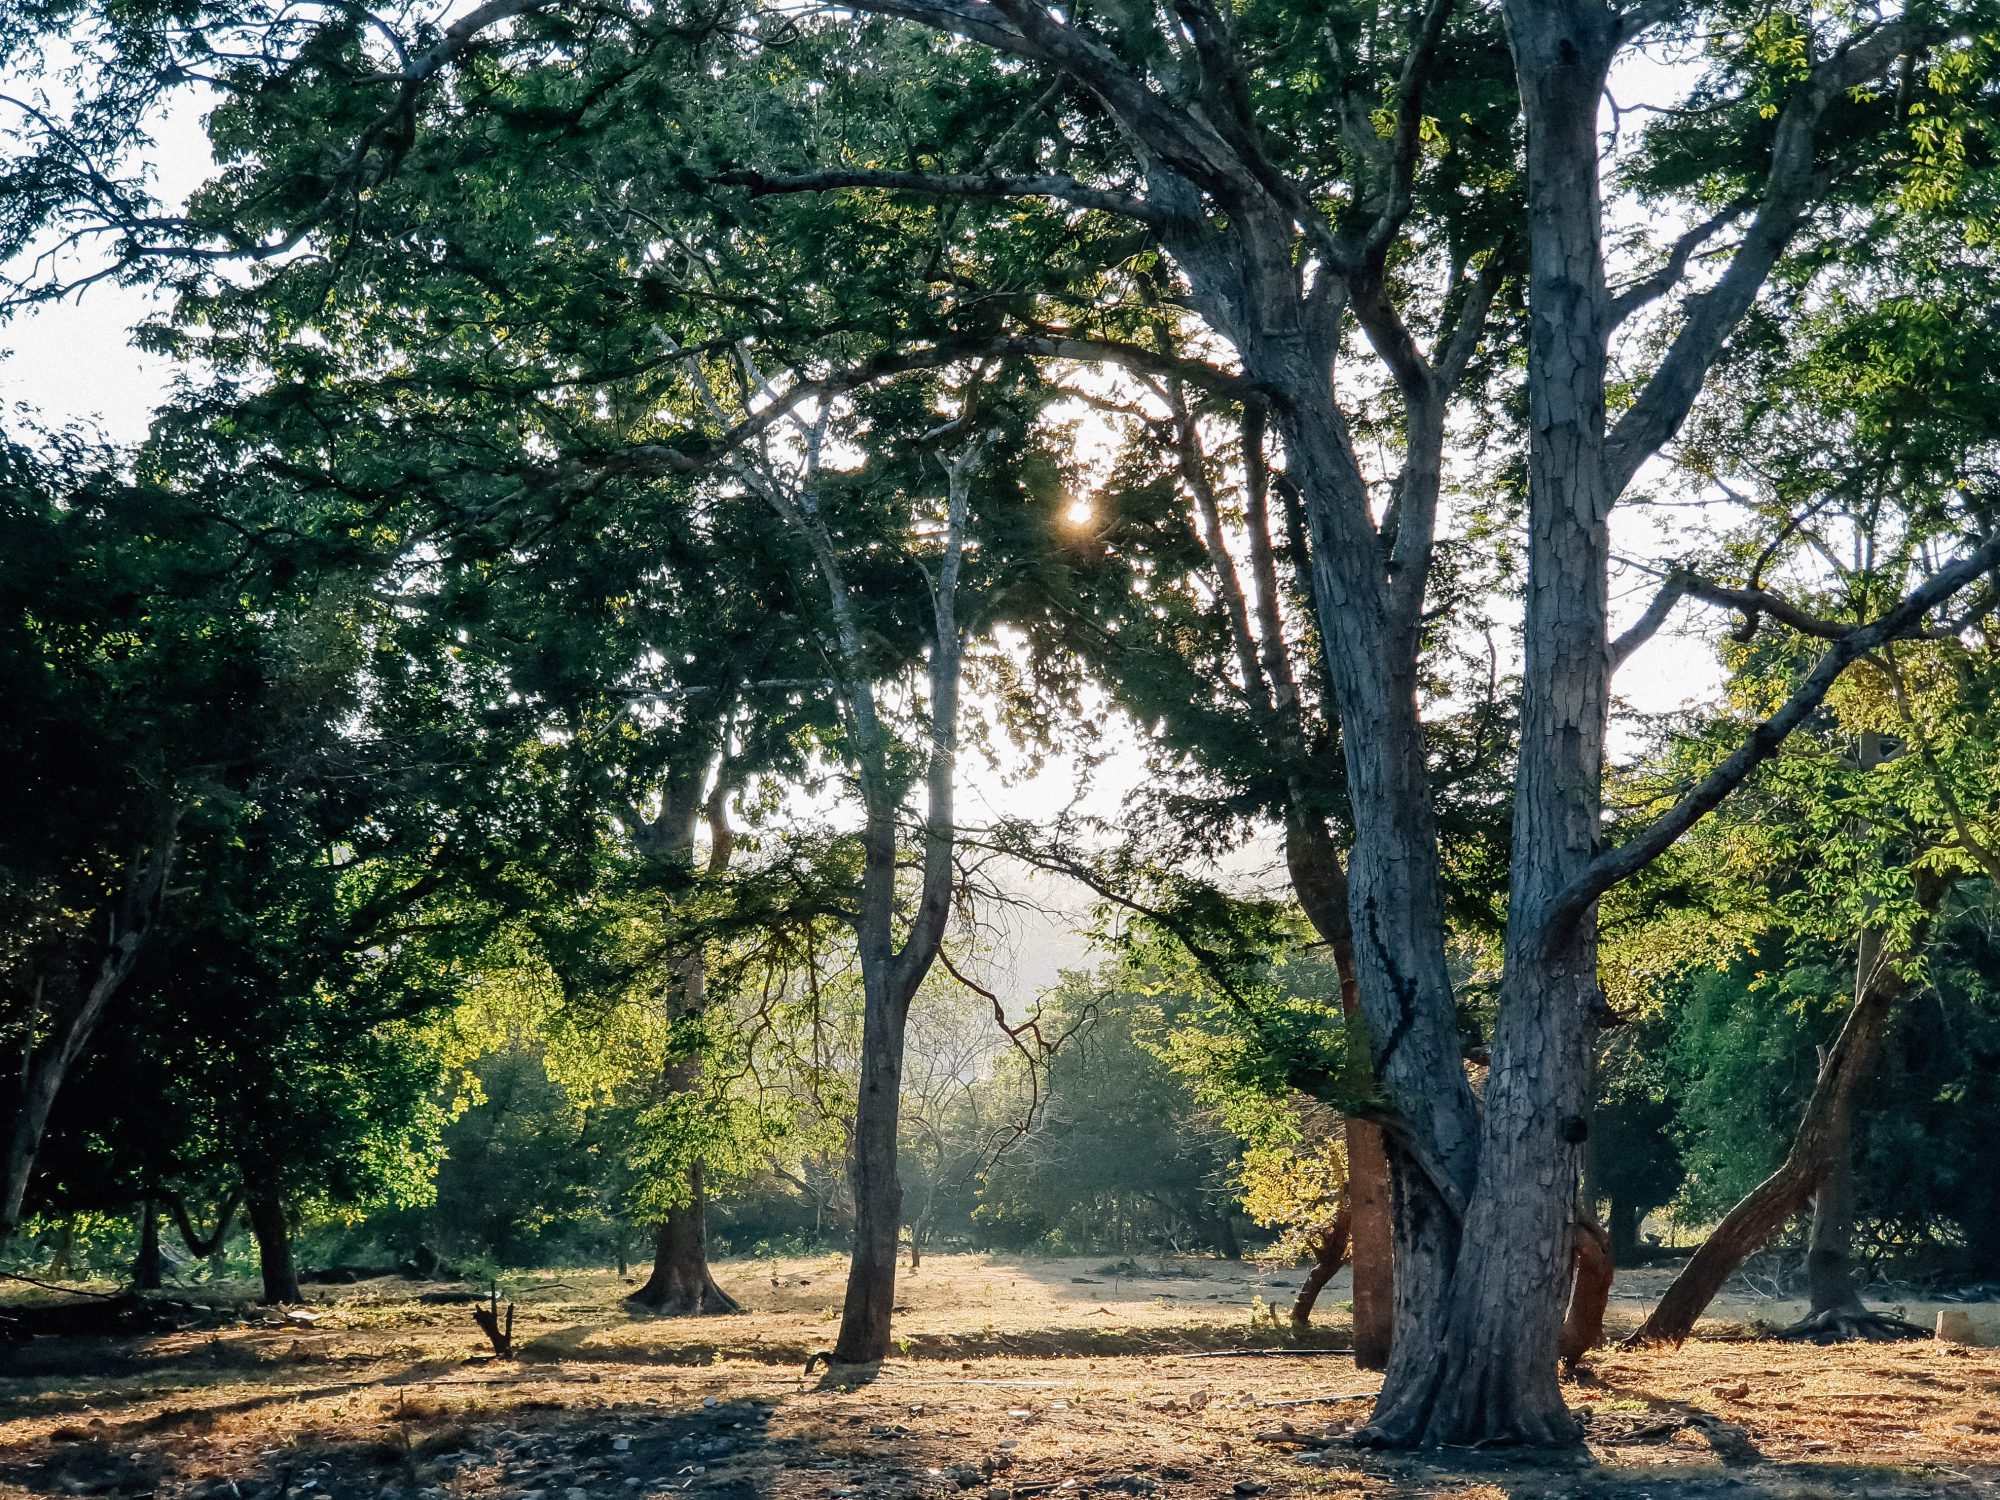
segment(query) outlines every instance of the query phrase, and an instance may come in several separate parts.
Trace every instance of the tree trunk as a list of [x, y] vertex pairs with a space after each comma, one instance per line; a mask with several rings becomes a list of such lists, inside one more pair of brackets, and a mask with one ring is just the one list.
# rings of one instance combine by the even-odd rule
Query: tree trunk
[[1527, 193], [1531, 225], [1529, 355], [1529, 557], [1521, 724], [1505, 962], [1479, 1141], [1477, 1184], [1467, 1204], [1443, 1327], [1419, 1364], [1395, 1358], [1365, 1438], [1390, 1445], [1573, 1444], [1581, 1433], [1562, 1401], [1558, 1368], [1565, 1307], [1571, 1288], [1579, 1149], [1585, 1137], [1598, 975], [1594, 909], [1559, 930], [1547, 927], [1544, 914], [1598, 854], [1604, 736], [1608, 709], [1608, 510], [1604, 455], [1604, 373], [1610, 311], [1602, 274], [1596, 123], [1599, 98], [1616, 40], [1616, 16], [1605, 7], [1510, 0], [1505, 9], [1527, 121]]
[[1353, 1218], [1351, 1191], [1343, 1196], [1333, 1222], [1314, 1244], [1315, 1260], [1299, 1291], [1290, 1312], [1291, 1326], [1301, 1330], [1309, 1327], [1312, 1313], [1320, 1294], [1338, 1272], [1348, 1255]]
[[670, 1210], [658, 1230], [653, 1268], [648, 1281], [625, 1300], [657, 1313], [680, 1315], [730, 1314], [743, 1311], [740, 1305], [717, 1285], [707, 1260], [702, 1167], [698, 1161], [690, 1169], [690, 1201], [684, 1206]]
[[157, 1205], [149, 1195], [141, 1202], [139, 1216], [141, 1243], [132, 1270], [132, 1284], [135, 1291], [157, 1291], [163, 1286], [164, 1266], [160, 1243]]
[[1807, 1260], [1809, 1319], [1838, 1317], [1865, 1318], [1868, 1313], [1860, 1298], [1852, 1249], [1854, 1227], [1852, 1109], [1835, 1122], [1829, 1133], [1826, 1165], [1814, 1194]]
[[1639, 1257], [1640, 1245], [1639, 1233], [1641, 1220], [1635, 1204], [1629, 1199], [1614, 1198], [1609, 1201], [1607, 1221], [1611, 1257], [1615, 1265], [1630, 1266], [1636, 1263]]
[[[707, 865], [710, 876], [725, 872], [733, 851], [733, 835], [726, 816], [730, 784], [726, 761], [703, 740], [693, 764], [671, 766], [662, 790], [660, 813], [649, 823], [634, 823], [634, 843], [659, 871], [660, 884], [669, 890], [693, 878], [696, 830], [705, 813], [712, 837]], [[703, 1315], [741, 1312], [743, 1308], [717, 1285], [707, 1261], [704, 1171], [698, 1159], [688, 1164], [687, 1201], [668, 1210], [656, 1233], [653, 1265], [647, 1282], [625, 1300], [629, 1303], [663, 1315]], [[670, 1028], [698, 1020], [706, 1009], [707, 944], [695, 940], [668, 957], [668, 1020]], [[689, 1094], [703, 1087], [704, 1063], [699, 1055], [673, 1050], [680, 1042], [670, 1039], [670, 1054], [662, 1065], [661, 1086], [667, 1097]], [[617, 1247], [623, 1275], [624, 1244], [621, 1233]], [[713, 790], [707, 788], [711, 764], [715, 766]]]
[[[1290, 474], [1305, 496], [1316, 606], [1342, 725], [1354, 837], [1346, 868], [1356, 990], [1379, 1082], [1398, 1121], [1396, 1135], [1385, 1140], [1393, 1218], [1393, 1319], [1384, 1390], [1392, 1392], [1424, 1379], [1432, 1363], [1459, 1244], [1459, 1209], [1477, 1173], [1478, 1113], [1463, 1068], [1456, 1010], [1446, 958], [1442, 876], [1418, 698], [1414, 631], [1381, 604], [1380, 541], [1353, 536], [1355, 516], [1367, 517], [1366, 487], [1325, 408], [1328, 373], [1315, 359], [1263, 351], [1252, 341], [1247, 360], [1253, 376], [1295, 394], [1279, 410]], [[1376, 1241], [1362, 1225], [1355, 1241], [1365, 1261]], [[1370, 1168], [1365, 1142], [1361, 1159], [1364, 1184]], [[1371, 1275], [1360, 1290], [1365, 1307]]]
[[1573, 1283], [1560, 1348], [1564, 1368], [1573, 1372], [1587, 1352], [1603, 1343], [1603, 1322], [1614, 1280], [1615, 1261], [1609, 1236], [1593, 1219], [1581, 1218], [1573, 1229]]
[[[1395, 1313], [1394, 1232], [1388, 1156], [1380, 1126], [1356, 1117], [1344, 1118], [1348, 1180], [1340, 1211], [1348, 1220], [1343, 1253], [1351, 1253], [1354, 1357], [1357, 1368], [1379, 1371], [1387, 1366], [1392, 1346]], [[1301, 809], [1296, 795], [1287, 822], [1286, 857], [1293, 887], [1310, 921], [1332, 949], [1340, 984], [1342, 1012], [1351, 1024], [1362, 1025], [1346, 876], [1325, 825]]]
[[[1860, 983], [1859, 992], [1838, 1036], [1828, 1051], [1785, 1159], [1778, 1169], [1730, 1209], [1670, 1285], [1655, 1308], [1628, 1343], [1682, 1343], [1728, 1279], [1813, 1197], [1834, 1159], [1835, 1149], [1848, 1130], [1854, 1095], [1873, 1067], [1906, 982], [1892, 962], [1876, 961]], [[1927, 914], [1935, 911], [1948, 885], [1933, 877], [1919, 877], [1918, 898]], [[1928, 923], [1928, 914], [1916, 929], [1918, 941]]]
[[129, 979], [157, 922], [177, 844], [178, 806], [162, 802], [147, 833], [128, 859], [116, 901], [97, 915], [110, 934], [94, 971], [73, 997], [48, 1016], [35, 1016], [35, 1031], [46, 1030], [46, 1035], [31, 1034], [21, 1069], [21, 1086], [0, 1159], [0, 1239], [10, 1235], [19, 1223], [39, 1147], [57, 1097], [69, 1073], [88, 1044], [110, 1000]]
[[845, 1365], [881, 1362], [889, 1353], [903, 1196], [898, 1167], [898, 1135], [906, 1008], [890, 995], [866, 997], [859, 1090], [851, 1167], [855, 1215], [853, 1248], [838, 1339], [833, 1352], [834, 1361]]
[[262, 1285], [261, 1302], [268, 1304], [294, 1304], [302, 1301], [287, 1220], [281, 1201], [275, 1195], [253, 1194], [247, 1200], [248, 1217], [258, 1250]]
[[73, 1216], [64, 1219], [57, 1236], [57, 1241], [45, 1274], [47, 1279], [59, 1281], [69, 1279], [73, 1271], [75, 1231], [75, 1220]]

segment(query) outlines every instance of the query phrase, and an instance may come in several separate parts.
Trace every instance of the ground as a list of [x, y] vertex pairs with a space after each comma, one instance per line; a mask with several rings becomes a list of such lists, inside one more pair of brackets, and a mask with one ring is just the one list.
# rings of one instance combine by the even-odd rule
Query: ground
[[312, 1308], [285, 1321], [206, 1289], [179, 1294], [208, 1308], [175, 1314], [183, 1326], [154, 1332], [0, 1340], [0, 1497], [93, 1494], [235, 1500], [823, 1500], [1135, 1496], [1355, 1500], [1812, 1500], [2000, 1496], [2000, 1350], [1929, 1343], [1826, 1349], [1753, 1340], [1721, 1323], [1677, 1352], [1601, 1352], [1569, 1399], [1589, 1416], [1590, 1451], [1558, 1460], [1470, 1452], [1418, 1459], [1360, 1453], [1344, 1440], [1376, 1382], [1345, 1359], [1340, 1284], [1330, 1292], [1323, 1329], [1301, 1344], [1277, 1323], [1299, 1276], [1216, 1261], [1025, 1260], [937, 1256], [901, 1279], [898, 1355], [867, 1381], [803, 1373], [808, 1356], [832, 1343], [844, 1267], [837, 1257], [725, 1263], [718, 1279], [752, 1310], [740, 1318], [632, 1319], [618, 1303], [628, 1286], [608, 1272], [549, 1273], [517, 1281], [516, 1358], [493, 1359], [463, 1304], [419, 1301], [428, 1288], [392, 1280], [314, 1289]]

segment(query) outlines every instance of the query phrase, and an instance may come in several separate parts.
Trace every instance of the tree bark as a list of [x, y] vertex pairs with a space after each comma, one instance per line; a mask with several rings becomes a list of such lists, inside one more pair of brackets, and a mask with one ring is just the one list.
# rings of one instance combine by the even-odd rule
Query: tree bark
[[266, 1304], [295, 1304], [303, 1301], [294, 1260], [289, 1228], [282, 1203], [274, 1194], [254, 1193], [248, 1197], [247, 1210], [252, 1232], [258, 1248], [262, 1288], [261, 1301]]
[[1310, 1326], [1311, 1315], [1320, 1294], [1336, 1275], [1348, 1256], [1353, 1213], [1351, 1188], [1342, 1198], [1333, 1223], [1318, 1238], [1314, 1245], [1315, 1261], [1302, 1284], [1290, 1312], [1291, 1326], [1302, 1330]]
[[1841, 1318], [1865, 1319], [1869, 1314], [1859, 1295], [1853, 1251], [1854, 1211], [1852, 1123], [1851, 1109], [1834, 1122], [1829, 1132], [1826, 1165], [1814, 1194], [1806, 1266], [1809, 1301], [1808, 1319]]
[[140, 1246], [132, 1269], [132, 1284], [135, 1291], [157, 1291], [162, 1287], [164, 1279], [164, 1264], [160, 1243], [157, 1205], [151, 1196], [142, 1199], [139, 1212]]
[[865, 1364], [883, 1360], [889, 1352], [903, 1197], [897, 1158], [901, 1079], [907, 1004], [887, 995], [865, 997], [864, 1030], [851, 1170], [855, 1215], [852, 1257], [846, 1286], [841, 1327], [832, 1357], [839, 1364]]
[[1610, 311], [1603, 278], [1596, 127], [1598, 101], [1616, 42], [1616, 17], [1601, 5], [1512, 0], [1505, 7], [1526, 118], [1529, 254], [1529, 557], [1521, 724], [1505, 963], [1478, 1149], [1478, 1181], [1467, 1207], [1443, 1325], [1419, 1368], [1394, 1360], [1366, 1439], [1395, 1446], [1513, 1443], [1560, 1447], [1581, 1435], [1562, 1400], [1558, 1367], [1565, 1306], [1571, 1287], [1579, 1149], [1585, 1137], [1597, 984], [1595, 911], [1559, 929], [1548, 928], [1544, 914], [1598, 854], [1603, 744], [1608, 706], [1607, 598], [1609, 497], [1604, 470], [1605, 370]]
[[670, 1210], [658, 1229], [653, 1267], [648, 1281], [626, 1300], [656, 1313], [682, 1315], [734, 1314], [743, 1311], [740, 1305], [715, 1282], [707, 1257], [702, 1166], [698, 1161], [690, 1169], [690, 1201], [684, 1206]]
[[[1386, 1369], [1392, 1348], [1395, 1311], [1394, 1232], [1388, 1156], [1380, 1126], [1351, 1115], [1344, 1120], [1348, 1181], [1340, 1212], [1348, 1220], [1342, 1253], [1351, 1255], [1354, 1359], [1358, 1369]], [[1339, 979], [1342, 1011], [1352, 1024], [1366, 1025], [1361, 1016], [1345, 873], [1325, 827], [1300, 808], [1296, 796], [1287, 825], [1287, 862], [1294, 890], [1311, 922], [1332, 950]]]
[[[1628, 1342], [1635, 1344], [1682, 1343], [1731, 1275], [1812, 1199], [1833, 1161], [1836, 1148], [1847, 1129], [1855, 1093], [1872, 1070], [1906, 983], [1894, 963], [1878, 960], [1860, 981], [1859, 993], [1827, 1054], [1785, 1158], [1776, 1171], [1729, 1210], [1664, 1293], [1656, 1307]], [[1946, 881], [1921, 876], [1917, 893], [1926, 913], [1934, 912], [1944, 896]], [[1918, 936], [1928, 924], [1927, 916], [1918, 928]]]

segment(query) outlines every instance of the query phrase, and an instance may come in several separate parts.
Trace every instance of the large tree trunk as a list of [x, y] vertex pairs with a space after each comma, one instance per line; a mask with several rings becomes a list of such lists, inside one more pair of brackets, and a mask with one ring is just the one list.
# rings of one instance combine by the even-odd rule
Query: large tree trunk
[[690, 1168], [689, 1203], [669, 1211], [658, 1229], [651, 1277], [627, 1301], [657, 1313], [687, 1315], [729, 1314], [743, 1311], [740, 1305], [715, 1282], [707, 1257], [702, 1166], [698, 1161]]
[[1310, 1326], [1311, 1315], [1319, 1296], [1337, 1273], [1348, 1256], [1352, 1221], [1352, 1196], [1350, 1192], [1343, 1195], [1333, 1223], [1317, 1239], [1314, 1245], [1314, 1263], [1303, 1283], [1290, 1311], [1290, 1322], [1295, 1329], [1304, 1329]]
[[1400, 1125], [1386, 1142], [1393, 1210], [1393, 1329], [1384, 1389], [1392, 1392], [1423, 1380], [1433, 1361], [1459, 1241], [1459, 1213], [1477, 1170], [1477, 1110], [1464, 1074], [1454, 1001], [1445, 956], [1443, 887], [1417, 694], [1414, 635], [1380, 609], [1379, 544], [1347, 535], [1362, 487], [1350, 455], [1324, 416], [1327, 373], [1309, 359], [1258, 360], [1253, 373], [1300, 394], [1281, 410], [1289, 472], [1305, 494], [1317, 609], [1339, 706], [1354, 826], [1347, 876], [1357, 998], [1369, 1032], [1376, 1074]]
[[[1388, 1157], [1380, 1126], [1356, 1117], [1346, 1117], [1344, 1127], [1348, 1180], [1340, 1211], [1347, 1221], [1341, 1250], [1352, 1258], [1353, 1352], [1358, 1369], [1380, 1370], [1386, 1368], [1392, 1347], [1395, 1312], [1392, 1203]], [[1347, 880], [1325, 826], [1299, 806], [1297, 797], [1287, 824], [1287, 862], [1294, 890], [1309, 919], [1333, 952], [1340, 983], [1342, 1012], [1353, 1023], [1362, 1025]], [[1308, 1315], [1313, 1298], [1301, 1296]], [[1304, 1321], [1295, 1308], [1294, 1323]]]
[[1574, 1208], [1588, 1105], [1591, 1047], [1598, 990], [1594, 910], [1556, 930], [1544, 914], [1598, 853], [1603, 745], [1608, 705], [1607, 599], [1609, 502], [1604, 464], [1604, 374], [1610, 312], [1602, 275], [1596, 122], [1599, 97], [1615, 43], [1615, 17], [1605, 8], [1513, 1], [1506, 10], [1526, 115], [1530, 244], [1530, 535], [1522, 709], [1505, 964], [1480, 1136], [1477, 1186], [1467, 1206], [1444, 1326], [1418, 1369], [1395, 1360], [1367, 1436], [1396, 1446], [1516, 1442], [1546, 1447], [1574, 1442], [1580, 1434], [1561, 1397], [1558, 1363], [1565, 1308], [1572, 1282]]
[[261, 1302], [268, 1304], [295, 1304], [303, 1301], [298, 1280], [289, 1228], [282, 1203], [274, 1194], [252, 1193], [247, 1202], [248, 1217], [258, 1250], [262, 1285]]
[[[1668, 1288], [1657, 1305], [1628, 1343], [1682, 1343], [1731, 1275], [1812, 1200], [1848, 1134], [1855, 1093], [1872, 1070], [1906, 983], [1895, 963], [1879, 959], [1857, 973], [1858, 993], [1840, 1032], [1827, 1053], [1785, 1159], [1770, 1176], [1730, 1209]], [[1948, 885], [1925, 876], [1918, 882], [1918, 898], [1927, 913], [1935, 911]], [[1917, 929], [1919, 939], [1928, 920]]]
[[835, 1363], [870, 1364], [888, 1357], [903, 1197], [898, 1168], [900, 1094], [907, 1002], [897, 1004], [892, 996], [870, 994], [866, 999], [860, 1081], [851, 1166], [855, 1216], [853, 1247], [839, 1335], [833, 1353]]

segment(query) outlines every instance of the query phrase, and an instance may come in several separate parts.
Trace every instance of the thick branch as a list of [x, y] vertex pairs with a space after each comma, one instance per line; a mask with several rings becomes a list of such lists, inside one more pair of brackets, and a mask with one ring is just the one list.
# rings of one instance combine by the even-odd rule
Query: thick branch
[[1653, 861], [1733, 792], [1758, 766], [1775, 754], [1789, 733], [1816, 710], [1835, 681], [1854, 662], [1888, 642], [1917, 632], [1925, 615], [2000, 561], [2000, 535], [1994, 535], [1958, 562], [1946, 567], [1883, 615], [1837, 639], [1784, 705], [1756, 727], [1738, 748], [1651, 826], [1626, 842], [1598, 856], [1586, 871], [1553, 899], [1543, 916], [1541, 935], [1545, 943], [1580, 916], [1600, 895]]
[[1688, 299], [1685, 322], [1649, 381], [1606, 441], [1607, 493], [1616, 497], [1644, 463], [1676, 432], [1690, 410], [1725, 342], [1746, 314], [1806, 213], [1813, 177], [1816, 128], [1827, 107], [1844, 92], [1884, 70], [1913, 40], [1912, 28], [1900, 22], [1883, 26], [1815, 67], [1807, 83], [1785, 106], [1777, 127], [1760, 207], [1727, 269], [1711, 290]]

